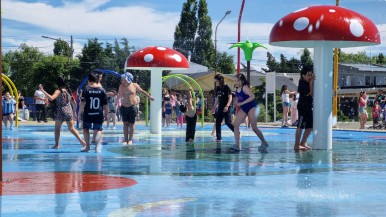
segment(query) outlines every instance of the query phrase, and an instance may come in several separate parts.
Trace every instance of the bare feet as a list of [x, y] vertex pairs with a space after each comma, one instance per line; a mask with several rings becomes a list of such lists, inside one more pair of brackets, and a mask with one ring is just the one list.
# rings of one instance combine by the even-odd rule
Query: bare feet
[[82, 148], [81, 152], [89, 152], [90, 151], [90, 147], [87, 147], [83, 149]]
[[294, 150], [308, 150], [308, 148], [304, 146], [300, 145], [295, 145], [294, 148]]
[[305, 143], [300, 143], [300, 146], [304, 147], [308, 150], [313, 148], [309, 146]]
[[102, 149], [102, 143], [101, 142], [97, 144], [96, 143], [95, 149], [95, 153], [100, 153]]
[[55, 145], [50, 148], [52, 149], [59, 149], [60, 147], [60, 145]]
[[261, 144], [258, 148], [258, 150], [267, 150], [267, 149], [269, 146], [267, 142], [265, 142]]
[[126, 144], [131, 145], [134, 143], [131, 141], [132, 140], [128, 141], [128, 143]]
[[86, 147], [86, 143], [83, 139], [81, 142], [82, 148], [85, 148]]

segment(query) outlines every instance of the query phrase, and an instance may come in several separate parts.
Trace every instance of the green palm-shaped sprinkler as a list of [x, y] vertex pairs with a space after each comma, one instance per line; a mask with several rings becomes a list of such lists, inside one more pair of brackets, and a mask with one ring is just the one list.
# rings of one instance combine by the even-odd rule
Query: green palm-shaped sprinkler
[[244, 42], [239, 42], [232, 45], [229, 49], [236, 47], [238, 47], [242, 49], [244, 53], [246, 61], [247, 61], [247, 79], [249, 83], [250, 81], [250, 62], [252, 59], [252, 55], [255, 48], [260, 47], [267, 49], [265, 46], [257, 42], [253, 43], [251, 41], [247, 40]]

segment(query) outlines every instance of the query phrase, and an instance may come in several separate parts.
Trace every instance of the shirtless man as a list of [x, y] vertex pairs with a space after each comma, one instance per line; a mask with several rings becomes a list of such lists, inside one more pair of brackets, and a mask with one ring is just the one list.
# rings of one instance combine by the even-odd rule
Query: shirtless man
[[[123, 127], [124, 139], [123, 145], [128, 145], [132, 144], [132, 140], [134, 132], [134, 126], [138, 111], [137, 106], [135, 106], [139, 103], [136, 96], [137, 91], [142, 93], [148, 97], [152, 101], [154, 101], [154, 98], [141, 88], [137, 83], [133, 83], [133, 74], [127, 72], [121, 75], [121, 84], [119, 88], [118, 95], [118, 99], [121, 99], [121, 106], [120, 110], [122, 118], [124, 125]], [[117, 99], [116, 103], [119, 101]], [[130, 135], [129, 133], [130, 130]]]

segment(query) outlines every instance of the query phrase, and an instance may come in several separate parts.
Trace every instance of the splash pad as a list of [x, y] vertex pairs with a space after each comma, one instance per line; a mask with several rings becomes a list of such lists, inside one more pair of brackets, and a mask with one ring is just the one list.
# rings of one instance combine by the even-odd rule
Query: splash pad
[[[53, 144], [53, 124], [40, 124], [24, 125], [13, 131], [4, 131], [4, 164], [5, 174], [14, 173], [52, 174], [71, 174], [60, 184], [68, 189], [80, 189], [80, 183], [85, 183], [85, 176], [116, 177], [126, 185], [109, 188], [95, 188], [90, 191], [77, 191], [16, 195], [1, 195], [1, 216], [52, 216], [59, 215], [68, 216], [82, 213], [106, 216], [118, 213], [128, 215], [133, 213], [143, 216], [161, 215], [166, 216], [223, 216], [232, 215], [255, 216], [273, 216], [278, 215], [297, 216], [364, 216], [368, 215], [379, 216], [383, 215], [382, 202], [385, 198], [384, 178], [386, 174], [386, 158], [384, 154], [386, 150], [385, 134], [381, 132], [333, 131], [333, 149], [302, 152], [294, 152], [293, 145], [295, 130], [270, 127], [260, 127], [270, 145], [267, 153], [260, 153], [257, 148], [259, 144], [253, 132], [242, 128], [242, 145], [247, 150], [237, 153], [227, 150], [234, 143], [233, 134], [224, 126], [223, 131], [223, 143], [212, 143], [211, 130], [213, 125], [207, 124], [203, 127], [197, 125], [196, 142], [188, 144], [184, 142], [185, 128], [172, 127], [163, 129], [160, 143], [158, 135], [151, 134], [145, 124], [138, 124], [137, 129], [132, 146], [121, 146], [122, 128], [121, 122], [116, 130], [104, 130], [104, 145], [102, 153], [79, 153], [80, 146], [66, 130], [61, 134], [62, 149], [56, 150], [47, 149]], [[55, 189], [56, 183], [39, 175], [47, 184], [49, 189]], [[136, 181], [136, 185], [130, 185], [124, 179]], [[40, 185], [31, 185], [39, 191]]]

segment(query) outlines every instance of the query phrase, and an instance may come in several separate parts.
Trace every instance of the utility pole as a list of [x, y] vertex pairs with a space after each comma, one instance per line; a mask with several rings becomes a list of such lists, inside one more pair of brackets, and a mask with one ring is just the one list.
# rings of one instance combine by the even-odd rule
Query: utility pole
[[231, 12], [229, 9], [218, 23], [216, 26], [215, 31], [215, 56], [214, 65], [215, 75], [217, 72], [217, 31], [219, 24], [223, 21], [225, 17], [231, 13]]
[[[218, 23], [216, 26], [215, 31], [215, 48], [214, 65], [214, 73], [216, 76], [217, 72], [217, 31], [219, 24], [223, 21], [225, 17], [231, 13], [231, 12], [229, 9]], [[214, 87], [215, 93], [217, 89], [216, 84], [214, 81]]]
[[73, 50], [74, 52], [73, 47], [73, 37], [71, 34], [70, 48], [70, 56], [72, 60], [73, 58]]
[[73, 48], [73, 40], [71, 35], [71, 46], [68, 42], [61, 39], [60, 38], [58, 39], [46, 36], [40, 36], [47, 39], [49, 39], [57, 41], [61, 41], [66, 43], [68, 48], [68, 64], [70, 64], [70, 59], [72, 58]]

